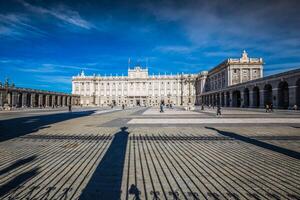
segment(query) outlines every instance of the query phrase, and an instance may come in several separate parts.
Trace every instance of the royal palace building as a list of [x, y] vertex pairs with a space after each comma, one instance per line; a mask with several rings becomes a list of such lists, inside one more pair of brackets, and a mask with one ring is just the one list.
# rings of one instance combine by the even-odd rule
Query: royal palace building
[[156, 106], [161, 103], [188, 106], [205, 104], [240, 107], [263, 107], [267, 104], [273, 104], [275, 108], [286, 108], [290, 107], [294, 104], [298, 104], [299, 100], [298, 96], [300, 86], [298, 86], [300, 70], [263, 77], [263, 58], [250, 58], [245, 50], [240, 58], [229, 58], [210, 70], [192, 74], [160, 75], [149, 75], [148, 69], [137, 66], [132, 69], [129, 68], [127, 76], [99, 76], [101, 75], [86, 76], [83, 72], [72, 78], [72, 94], [80, 96], [80, 103], [85, 106], [95, 105], [98, 106], [120, 105], [133, 106]]
[[144, 106], [152, 106], [159, 105], [162, 101], [166, 104], [180, 105], [194, 104], [196, 95], [195, 86], [196, 74], [158, 75], [149, 75], [148, 70], [138, 66], [128, 70], [128, 76], [87, 76], [82, 72], [80, 75], [73, 77], [73, 85], [72, 93], [77, 94], [81, 96], [81, 104], [86, 105], [96, 105], [101, 106], [116, 105], [137, 106], [135, 105]]

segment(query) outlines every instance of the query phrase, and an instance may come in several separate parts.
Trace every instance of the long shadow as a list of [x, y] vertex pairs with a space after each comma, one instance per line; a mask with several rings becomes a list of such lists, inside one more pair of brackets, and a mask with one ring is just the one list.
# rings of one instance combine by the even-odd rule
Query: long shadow
[[31, 162], [37, 158], [38, 157], [34, 155], [24, 159], [20, 159], [10, 165], [5, 168], [1, 170], [0, 171], [0, 176], [11, 171], [12, 170], [13, 170], [21, 166], [26, 164], [27, 163]]
[[216, 131], [222, 135], [238, 140], [252, 144], [269, 150], [286, 155], [293, 158], [300, 159], [300, 153], [295, 151], [284, 148], [271, 144], [264, 142], [251, 138], [247, 137], [231, 132], [222, 131], [215, 128], [210, 127], [206, 127], [204, 128], [210, 129]]
[[0, 197], [4, 196], [5, 195], [15, 188], [19, 186], [23, 183], [27, 181], [29, 179], [38, 174], [38, 168], [36, 168], [29, 171], [23, 173], [19, 175], [10, 181], [5, 184], [1, 186], [0, 187]]
[[31, 133], [43, 128], [47, 128], [47, 125], [67, 120], [90, 115], [95, 112], [92, 110], [93, 111], [88, 111], [69, 113], [62, 113], [46, 115], [39, 116], [35, 116], [16, 118], [4, 120], [0, 120], [0, 142], [4, 141]]
[[128, 191], [129, 194], [134, 195], [134, 200], [141, 200], [140, 196], [140, 192], [136, 185], [132, 184], [129, 190]]
[[115, 134], [113, 139], [107, 151], [99, 164], [96, 169], [89, 182], [83, 191], [80, 197], [81, 200], [107, 199], [112, 200], [119, 200], [121, 193], [121, 187], [123, 171], [125, 159], [126, 149], [128, 140], [128, 136], [127, 127], [122, 127], [120, 131]]

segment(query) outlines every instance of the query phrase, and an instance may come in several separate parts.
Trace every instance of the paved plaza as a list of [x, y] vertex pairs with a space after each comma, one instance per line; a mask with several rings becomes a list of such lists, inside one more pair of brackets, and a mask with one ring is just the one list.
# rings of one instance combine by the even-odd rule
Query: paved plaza
[[161, 114], [158, 107], [138, 107], [124, 109], [118, 108], [111, 109], [105, 108], [78, 108], [69, 113], [66, 109], [48, 110], [34, 110], [10, 112], [0, 112], [0, 199], [189, 199], [300, 199], [300, 113], [291, 111], [276, 111], [270, 114], [258, 109], [223, 109], [223, 116], [216, 116], [216, 110], [207, 108], [203, 111], [198, 108], [194, 111], [187, 111], [182, 108], [167, 109]]

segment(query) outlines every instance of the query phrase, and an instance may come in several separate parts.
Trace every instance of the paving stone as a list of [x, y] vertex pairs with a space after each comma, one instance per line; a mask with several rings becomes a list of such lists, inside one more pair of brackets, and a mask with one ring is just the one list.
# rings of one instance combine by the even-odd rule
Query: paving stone
[[[299, 116], [287, 113], [279, 113], [264, 114], [256, 111], [228, 110], [222, 118], [217, 118], [211, 113], [187, 111], [177, 108], [168, 110], [163, 114], [157, 114], [157, 108], [132, 108], [123, 110], [82, 109], [74, 113], [55, 111], [44, 112], [40, 115], [27, 112], [20, 112], [14, 117], [8, 113], [0, 113], [0, 127], [6, 132], [0, 134], [0, 199], [300, 199], [300, 153]], [[142, 123], [138, 127], [129, 120], [141, 120], [148, 123], [157, 122], [150, 126]], [[190, 125], [191, 121], [202, 122]], [[18, 127], [19, 123], [28, 125]], [[220, 125], [215, 125], [215, 121], [219, 121]], [[10, 133], [15, 137], [6, 137]], [[164, 123], [169, 126], [159, 126]]]

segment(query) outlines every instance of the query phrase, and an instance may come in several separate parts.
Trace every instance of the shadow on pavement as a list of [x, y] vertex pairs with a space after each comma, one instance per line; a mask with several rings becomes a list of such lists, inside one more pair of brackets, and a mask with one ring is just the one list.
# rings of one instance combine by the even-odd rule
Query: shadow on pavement
[[0, 121], [0, 142], [31, 133], [39, 130], [40, 129], [50, 127], [47, 125], [67, 120], [86, 116], [90, 115], [95, 112], [93, 111], [83, 111], [81, 112], [61, 113], [48, 115], [36, 116], [24, 117], [11, 119], [3, 120]]
[[0, 171], [0, 176], [13, 170], [21, 166], [31, 162], [37, 158], [38, 157], [34, 155], [24, 159], [20, 159], [10, 165], [5, 168], [1, 170]]
[[215, 128], [210, 127], [206, 127], [204, 128], [210, 129], [216, 131], [220, 134], [225, 136], [251, 144], [279, 153], [286, 155], [293, 158], [300, 159], [300, 153], [295, 151], [284, 148], [277, 146], [251, 138], [247, 137], [231, 132], [222, 131]]
[[35, 168], [31, 170], [23, 173], [14, 178], [10, 181], [1, 186], [0, 187], [0, 197], [4, 196], [12, 190], [18, 187], [29, 179], [30, 179], [36, 175], [38, 174], [38, 168]]
[[127, 132], [127, 127], [122, 127], [120, 131], [115, 134], [113, 139], [103, 158], [102, 159], [96, 169], [87, 185], [83, 191], [80, 197], [81, 200], [105, 199], [114, 200], [119, 200], [121, 193], [121, 187], [123, 171], [127, 144], [129, 132]]
[[140, 192], [136, 185], [132, 184], [128, 192], [130, 193], [128, 194], [134, 195], [134, 199], [137, 200], [141, 200], [140, 196]]

